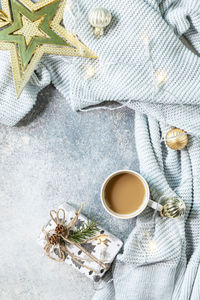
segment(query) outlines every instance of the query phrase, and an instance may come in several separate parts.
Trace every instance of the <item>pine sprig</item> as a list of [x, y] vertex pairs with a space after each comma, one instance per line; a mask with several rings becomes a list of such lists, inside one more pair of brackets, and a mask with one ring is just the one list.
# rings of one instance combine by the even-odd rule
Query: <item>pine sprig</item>
[[70, 233], [69, 238], [70, 239], [77, 243], [82, 243], [88, 239], [96, 235], [96, 234], [99, 230], [98, 225], [96, 221], [92, 219], [90, 221], [88, 218], [87, 223], [85, 223], [78, 229], [77, 229]]

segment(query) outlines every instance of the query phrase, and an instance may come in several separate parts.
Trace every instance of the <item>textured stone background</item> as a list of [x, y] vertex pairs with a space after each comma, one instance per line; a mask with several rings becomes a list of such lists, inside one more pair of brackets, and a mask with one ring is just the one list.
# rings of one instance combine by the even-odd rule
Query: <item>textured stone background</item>
[[66, 201], [77, 208], [83, 200], [85, 204], [84, 212], [90, 217], [95, 217], [101, 225], [110, 231], [110, 223], [115, 224], [114, 234], [121, 238], [125, 239], [134, 225], [133, 220], [118, 220], [108, 215], [101, 206], [99, 195], [102, 182], [110, 173], [119, 169], [129, 169], [138, 170], [138, 166], [134, 140], [134, 112], [125, 108], [115, 111], [73, 112], [64, 98], [56, 92], [53, 87], [49, 87], [39, 94], [39, 103], [48, 103], [44, 113], [28, 125], [24, 127], [10, 128], [0, 125], [0, 239], [0, 300], [65, 300], [90, 300], [94, 292], [92, 282], [70, 267], [52, 261], [42, 255], [42, 250], [37, 243], [37, 238], [43, 225], [48, 219], [49, 210]]

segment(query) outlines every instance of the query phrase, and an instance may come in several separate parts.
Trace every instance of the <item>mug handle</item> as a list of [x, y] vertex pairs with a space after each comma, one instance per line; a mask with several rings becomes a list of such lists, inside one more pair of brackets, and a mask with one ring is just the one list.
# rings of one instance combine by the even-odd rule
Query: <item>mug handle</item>
[[159, 211], [160, 213], [163, 209], [163, 206], [160, 204], [150, 199], [149, 200], [149, 201], [147, 205], [155, 210]]

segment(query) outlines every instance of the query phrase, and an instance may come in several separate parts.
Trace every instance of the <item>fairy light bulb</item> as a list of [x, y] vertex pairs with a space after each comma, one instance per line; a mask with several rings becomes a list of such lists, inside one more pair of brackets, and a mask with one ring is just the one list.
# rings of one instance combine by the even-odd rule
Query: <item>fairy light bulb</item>
[[141, 37], [141, 41], [145, 42], [144, 43], [144, 44], [148, 44], [149, 42], [149, 37], [147, 33], [144, 33]]
[[141, 35], [140, 39], [142, 42], [144, 44], [147, 56], [150, 58], [150, 51], [149, 38], [149, 34], [148, 36], [147, 32], [145, 32]]
[[96, 69], [94, 65], [88, 65], [85, 70], [85, 76], [86, 80], [88, 78], [93, 78], [96, 74]]
[[157, 70], [155, 73], [155, 78], [156, 82], [158, 85], [162, 85], [166, 83], [167, 79], [167, 75], [165, 71], [166, 70]]
[[149, 251], [152, 253], [157, 252], [158, 248], [155, 242], [156, 241], [150, 240], [149, 243]]
[[152, 238], [150, 233], [148, 232], [146, 232], [146, 236], [148, 241], [148, 247], [147, 245], [148, 249], [148, 252], [153, 253], [157, 252], [158, 250], [157, 244], [156, 243]]
[[105, 237], [99, 237], [98, 240], [98, 244], [105, 244]]
[[71, 12], [71, 7], [72, 3], [68, 1], [65, 6], [65, 10], [69, 12]]

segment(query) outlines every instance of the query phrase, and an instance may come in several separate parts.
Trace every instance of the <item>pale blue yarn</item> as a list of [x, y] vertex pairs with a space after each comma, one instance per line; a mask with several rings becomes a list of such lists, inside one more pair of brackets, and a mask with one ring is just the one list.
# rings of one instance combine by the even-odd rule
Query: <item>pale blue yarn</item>
[[[0, 122], [9, 125], [14, 125], [31, 109], [35, 102], [38, 91], [52, 81], [57, 88], [69, 101], [73, 109], [77, 110], [106, 101], [117, 101], [123, 104], [128, 100], [128, 106], [136, 111], [135, 126], [135, 135], [141, 172], [150, 184], [152, 198], [158, 201], [161, 195], [169, 196], [177, 194], [185, 201], [187, 209], [185, 219], [176, 220], [162, 219], [157, 215], [154, 223], [153, 212], [148, 208], [137, 220], [137, 224], [125, 244], [124, 252], [117, 257], [116, 263], [113, 267], [113, 279], [94, 295], [94, 299], [113, 300], [162, 300], [200, 300], [200, 270], [199, 266], [200, 254], [200, 219], [199, 215], [200, 207], [200, 143], [199, 139], [200, 131], [200, 58], [184, 46], [177, 36], [183, 35], [198, 53], [200, 50], [200, 4], [198, 0], [168, 0], [164, 1], [148, 0], [134, 0], [128, 1], [110, 0], [79, 0], [80, 14], [77, 20], [77, 32], [83, 42], [99, 55], [99, 61], [94, 62], [84, 58], [61, 58], [50, 56], [44, 57], [33, 77], [24, 90], [19, 100], [16, 100], [9, 60], [6, 52], [1, 51], [1, 62], [2, 70], [0, 80], [1, 99], [0, 104]], [[106, 35], [97, 40], [94, 36], [87, 20], [87, 15], [90, 7], [103, 6], [110, 10], [113, 16], [113, 22], [109, 27]], [[188, 147], [180, 152], [173, 151], [166, 147], [160, 140], [167, 130], [167, 126], [176, 126], [186, 130], [191, 134]], [[167, 82], [155, 90], [153, 75], [155, 70], [165, 70], [167, 75]], [[84, 71], [89, 63], [94, 64], [98, 71], [94, 78], [84, 79]], [[157, 248], [156, 252], [149, 251], [146, 233], [149, 233]], [[75, 27], [69, 13], [65, 14], [64, 23], [68, 29]], [[149, 57], [142, 39], [144, 34], [148, 34], [151, 57]]]

